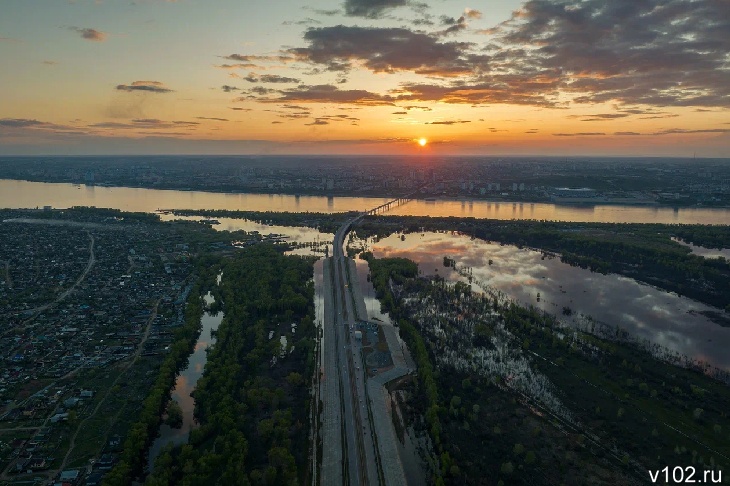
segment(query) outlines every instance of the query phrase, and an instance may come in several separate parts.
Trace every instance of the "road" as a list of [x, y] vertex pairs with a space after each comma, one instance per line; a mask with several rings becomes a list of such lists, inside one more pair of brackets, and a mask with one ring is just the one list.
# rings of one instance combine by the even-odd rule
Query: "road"
[[384, 426], [393, 426], [386, 423], [382, 414], [374, 415], [370, 408], [363, 362], [361, 342], [354, 337], [357, 326], [357, 306], [351, 282], [356, 282], [356, 275], [351, 275], [351, 260], [345, 256], [344, 247], [345, 239], [352, 226], [368, 214], [375, 214], [407, 201], [407, 197], [397, 199], [353, 218], [341, 226], [335, 234], [333, 245], [333, 255], [324, 262], [324, 316], [322, 346], [322, 365], [323, 373], [319, 385], [319, 395], [322, 401], [321, 438], [322, 442], [321, 471], [317, 482], [322, 485], [338, 484], [359, 486], [391, 484], [385, 476], [376, 431], [382, 431]]

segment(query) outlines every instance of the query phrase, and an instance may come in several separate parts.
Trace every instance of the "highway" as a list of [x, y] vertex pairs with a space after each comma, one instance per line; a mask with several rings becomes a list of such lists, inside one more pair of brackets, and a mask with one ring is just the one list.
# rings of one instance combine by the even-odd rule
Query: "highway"
[[[407, 197], [395, 199], [355, 217], [344, 223], [336, 232], [333, 244], [333, 255], [324, 262], [324, 316], [322, 346], [322, 374], [319, 385], [319, 395], [322, 401], [322, 414], [320, 436], [322, 446], [321, 471], [316, 482], [322, 485], [344, 485], [361, 486], [391, 484], [383, 474], [382, 460], [379, 453], [376, 430], [382, 435], [383, 426], [393, 426], [384, 422], [381, 414], [376, 416], [369, 412], [369, 404], [361, 342], [354, 337], [357, 326], [357, 311], [350, 278], [351, 261], [344, 253], [345, 239], [351, 228], [367, 214], [375, 214], [408, 201]], [[357, 276], [352, 274], [352, 281], [356, 282]]]

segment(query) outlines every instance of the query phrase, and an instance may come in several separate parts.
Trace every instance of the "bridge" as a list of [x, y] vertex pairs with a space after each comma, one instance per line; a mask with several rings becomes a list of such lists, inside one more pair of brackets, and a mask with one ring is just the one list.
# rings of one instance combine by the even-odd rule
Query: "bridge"
[[354, 225], [367, 215], [379, 214], [411, 201], [416, 192], [391, 200], [375, 208], [361, 213], [345, 222], [336, 232], [333, 243], [333, 255], [324, 261], [324, 320], [320, 354], [323, 373], [320, 377], [318, 394], [322, 403], [321, 420], [318, 433], [322, 446], [320, 474], [313, 474], [315, 486], [342, 485], [360, 486], [379, 485], [405, 485], [405, 479], [399, 462], [394, 464], [394, 457], [381, 457], [384, 444], [378, 441], [386, 443], [388, 455], [392, 455], [394, 434], [392, 422], [386, 413], [374, 413], [368, 398], [368, 384], [361, 343], [355, 336], [358, 319], [357, 304], [352, 287], [358, 286], [354, 261], [346, 256], [344, 249], [345, 238]]
[[377, 207], [365, 212], [363, 215], [373, 215], [386, 212], [395, 207], [405, 204], [415, 198], [414, 197], [418, 191], [414, 191], [414, 192], [405, 196], [394, 199]]

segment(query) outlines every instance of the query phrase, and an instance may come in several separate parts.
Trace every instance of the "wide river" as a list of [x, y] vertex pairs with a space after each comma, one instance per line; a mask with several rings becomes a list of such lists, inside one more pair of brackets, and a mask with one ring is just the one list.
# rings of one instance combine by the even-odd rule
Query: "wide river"
[[[5, 180], [0, 180], [0, 208], [33, 208], [47, 206], [66, 208], [73, 206], [90, 206], [142, 212], [152, 212], [158, 209], [194, 209], [296, 212], [321, 212], [326, 213], [369, 210], [387, 201], [383, 198], [307, 196], [286, 195], [213, 193], [194, 191], [161, 190], [119, 187], [107, 187]], [[698, 224], [730, 224], [730, 208], [683, 208], [607, 205], [585, 206], [551, 204], [448, 200], [429, 201], [415, 200], [392, 210], [388, 214], [399, 215], [472, 217], [509, 220], [516, 219], [548, 220], [574, 222], [609, 222]]]

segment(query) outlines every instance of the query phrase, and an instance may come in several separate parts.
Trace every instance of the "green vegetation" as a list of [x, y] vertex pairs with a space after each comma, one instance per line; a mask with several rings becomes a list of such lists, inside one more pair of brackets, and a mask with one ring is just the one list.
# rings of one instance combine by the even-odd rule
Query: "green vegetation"
[[[164, 450], [155, 463], [154, 473], [148, 477], [147, 483], [153, 485], [180, 484], [266, 484], [275, 485], [304, 484], [308, 476], [309, 424], [309, 386], [314, 367], [316, 329], [314, 325], [312, 262], [309, 258], [283, 255], [270, 245], [257, 245], [240, 252], [224, 263], [220, 294], [225, 316], [216, 333], [217, 343], [210, 349], [207, 364], [194, 393], [199, 428], [193, 430], [188, 443], [180, 448]], [[286, 344], [282, 346], [279, 336], [286, 337]]]
[[[401, 259], [374, 259], [368, 254], [372, 279], [383, 305], [396, 321], [418, 367], [418, 378], [405, 405], [407, 418], [431, 438], [433, 484], [585, 484], [589, 477], [593, 484], [644, 484], [649, 480], [645, 471], [671, 465], [693, 465], [698, 469], [727, 469], [730, 445], [723, 431], [730, 427], [727, 405], [730, 401], [730, 388], [698, 372], [673, 366], [652, 357], [646, 350], [627, 343], [600, 339], [593, 335], [562, 327], [555, 317], [534, 308], [474, 292], [465, 283], [447, 284], [441, 279], [414, 278], [413, 267]], [[516, 385], [525, 373], [543, 377], [526, 384], [544, 384], [529, 391]], [[491, 351], [500, 357], [491, 368], [482, 364]], [[454, 354], [466, 361], [458, 364], [453, 361]]]
[[160, 368], [155, 383], [144, 401], [137, 420], [128, 431], [119, 463], [104, 477], [104, 484], [110, 486], [131, 484], [132, 480], [142, 475], [146, 462], [146, 455], [149, 447], [155, 438], [162, 420], [162, 415], [170, 398], [170, 392], [178, 373], [185, 365], [200, 332], [200, 320], [203, 314], [202, 294], [215, 281], [216, 269], [211, 266], [210, 257], [201, 259], [196, 266], [198, 279], [187, 300], [184, 323], [175, 332], [175, 337], [168, 354]]
[[165, 421], [166, 424], [173, 428], [181, 428], [183, 421], [183, 413], [182, 409], [178, 403], [174, 400], [170, 400], [166, 411], [167, 417]]

